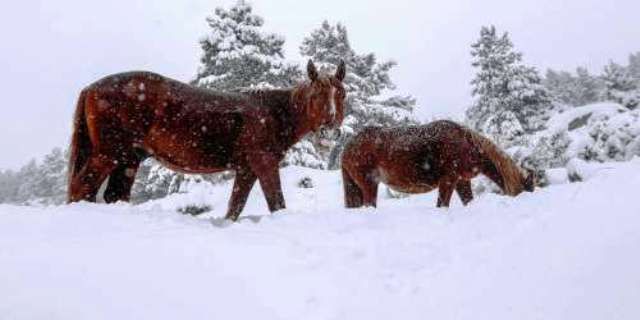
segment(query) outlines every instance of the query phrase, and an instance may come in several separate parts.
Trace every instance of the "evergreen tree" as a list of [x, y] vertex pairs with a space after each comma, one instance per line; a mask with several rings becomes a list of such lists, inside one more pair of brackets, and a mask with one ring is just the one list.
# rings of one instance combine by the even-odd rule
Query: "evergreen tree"
[[17, 175], [14, 171], [10, 170], [2, 170], [0, 173], [0, 203], [9, 203], [13, 202], [16, 197], [17, 191], [17, 187], [19, 179]]
[[16, 187], [16, 193], [14, 198], [12, 202], [17, 203], [25, 203], [33, 199], [33, 189], [36, 184], [38, 178], [39, 170], [36, 160], [32, 159], [24, 166], [17, 172], [18, 178], [18, 184]]
[[580, 106], [600, 101], [601, 92], [604, 90], [604, 84], [598, 77], [591, 75], [587, 69], [583, 67], [578, 67], [576, 70], [576, 85], [579, 90], [577, 96], [576, 106]]
[[569, 72], [563, 71], [556, 71], [548, 68], [543, 83], [553, 98], [567, 105], [576, 106], [578, 102], [580, 93], [577, 83], [577, 79]]
[[562, 71], [548, 70], [543, 81], [544, 85], [554, 99], [569, 106], [580, 106], [600, 101], [601, 94], [604, 89], [603, 83], [596, 77], [590, 75], [587, 69], [583, 67], [577, 67], [575, 76], [571, 72]]
[[283, 52], [284, 38], [275, 34], [266, 33], [261, 30], [264, 23], [263, 18], [254, 14], [251, 6], [244, 1], [240, 0], [228, 10], [220, 7], [216, 8], [213, 15], [207, 18], [207, 22], [212, 31], [200, 41], [202, 52], [201, 62], [196, 79], [192, 82], [199, 86], [221, 90], [233, 90], [244, 87], [258, 86], [266, 83], [278, 87], [289, 87], [300, 73], [296, 67], [285, 65]]
[[45, 156], [40, 164], [34, 159], [24, 166], [17, 172], [8, 171], [4, 173], [4, 179], [0, 177], [0, 183], [7, 183], [0, 188], [0, 202], [6, 202], [22, 204], [29, 203], [56, 204], [63, 203], [66, 198], [67, 180], [67, 164], [68, 154], [63, 152], [60, 148], [55, 148]]
[[[334, 138], [331, 145], [325, 146], [315, 143], [316, 139], [312, 136], [308, 138], [303, 147], [297, 145], [290, 153], [288, 157], [289, 163], [315, 166], [319, 163], [324, 163], [323, 168], [336, 168], [342, 146], [349, 136], [366, 125], [391, 126], [414, 123], [412, 112], [416, 101], [411, 96], [398, 96], [382, 97], [383, 93], [393, 92], [396, 88], [391, 79], [389, 72], [397, 64], [392, 61], [379, 62], [374, 53], [358, 54], [351, 46], [346, 27], [341, 24], [332, 25], [325, 20], [320, 27], [309, 34], [303, 41], [300, 50], [302, 56], [313, 60], [321, 71], [328, 72], [334, 72], [335, 68], [341, 61], [345, 61], [347, 73], [344, 83], [347, 92], [345, 116], [343, 135], [339, 138]], [[309, 160], [301, 162], [291, 160], [296, 158]]]
[[640, 82], [640, 52], [638, 52], [634, 54], [630, 54], [628, 61], [629, 61], [628, 70], [629, 73], [632, 78], [638, 83]]
[[549, 94], [541, 83], [541, 79], [536, 70], [522, 64], [522, 54], [515, 51], [507, 33], [498, 36], [494, 26], [481, 28], [480, 39], [472, 45], [473, 66], [477, 69], [477, 74], [471, 83], [473, 87], [473, 95], [477, 98], [467, 113], [467, 118], [472, 127], [488, 134], [505, 147], [524, 143], [523, 135], [532, 133], [544, 128], [544, 123], [552, 106]]
[[603, 95], [604, 99], [619, 103], [630, 109], [635, 109], [640, 103], [640, 91], [638, 88], [638, 84], [627, 68], [611, 61], [604, 69], [602, 77], [604, 82], [605, 88]]
[[33, 195], [35, 199], [39, 199], [43, 202], [48, 203], [62, 203], [66, 197], [67, 179], [67, 173], [68, 155], [65, 155], [60, 148], [54, 148], [50, 153], [46, 155], [39, 167], [38, 176], [33, 187]]

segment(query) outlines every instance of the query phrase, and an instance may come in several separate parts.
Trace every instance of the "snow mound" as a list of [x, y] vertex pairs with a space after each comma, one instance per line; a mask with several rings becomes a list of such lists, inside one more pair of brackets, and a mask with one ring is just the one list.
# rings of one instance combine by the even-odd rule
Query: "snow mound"
[[[583, 182], [559, 184], [514, 198], [491, 194], [481, 195], [465, 208], [457, 200], [449, 210], [435, 208], [435, 193], [397, 199], [381, 197], [378, 209], [344, 210], [340, 173], [290, 167], [281, 171], [288, 210], [269, 216], [260, 190], [255, 188], [239, 223], [230, 224], [222, 222], [230, 184], [134, 206], [126, 204], [104, 205], [83, 203], [63, 206], [37, 207], [0, 206], [0, 312], [1, 319], [426, 319], [639, 319], [640, 313], [640, 258], [640, 203], [635, 202], [640, 185], [640, 158], [628, 162], [605, 164], [598, 168], [582, 168], [578, 162], [573, 166], [585, 176]], [[207, 204], [213, 211], [196, 217], [178, 213], [175, 209], [190, 203]], [[306, 176], [312, 179], [314, 188], [299, 188], [299, 181]]]
[[597, 103], [580, 107], [570, 108], [563, 112], [556, 115], [549, 120], [547, 125], [549, 133], [559, 133], [576, 129], [588, 123], [589, 120], [603, 119], [612, 117], [620, 113], [624, 113], [627, 109], [617, 103], [607, 102]]
[[617, 103], [605, 102], [568, 109], [555, 115], [548, 121], [547, 128], [533, 136], [529, 146], [518, 149], [511, 153], [521, 159], [525, 158], [533, 167], [541, 169], [564, 167], [571, 159], [579, 159], [596, 162], [627, 161], [635, 156], [640, 156], [640, 109], [630, 110]]

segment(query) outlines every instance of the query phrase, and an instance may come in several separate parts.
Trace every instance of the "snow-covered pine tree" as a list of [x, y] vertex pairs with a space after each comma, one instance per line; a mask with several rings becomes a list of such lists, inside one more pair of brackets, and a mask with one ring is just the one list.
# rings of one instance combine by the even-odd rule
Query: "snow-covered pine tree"
[[33, 187], [33, 197], [43, 203], [52, 204], [57, 204], [62, 203], [66, 200], [67, 178], [68, 155], [59, 148], [54, 148], [50, 153], [46, 155], [39, 167], [39, 174]]
[[596, 76], [591, 75], [587, 69], [583, 67], [578, 67], [576, 70], [576, 85], [579, 91], [577, 97], [576, 106], [581, 106], [600, 101], [601, 92], [604, 90], [604, 83]]
[[638, 53], [633, 53], [629, 55], [628, 62], [629, 62], [628, 67], [628, 71], [632, 78], [633, 78], [638, 82], [640, 82], [640, 52], [636, 52]]
[[[366, 125], [389, 126], [406, 124], [415, 122], [412, 113], [416, 100], [410, 96], [391, 95], [396, 88], [391, 79], [389, 72], [397, 64], [392, 61], [379, 62], [374, 53], [358, 54], [351, 46], [346, 27], [340, 23], [333, 25], [325, 20], [318, 29], [312, 31], [303, 41], [300, 50], [302, 56], [313, 60], [321, 71], [328, 72], [334, 72], [335, 68], [341, 61], [345, 61], [347, 73], [344, 84], [347, 91], [345, 119], [343, 126], [345, 134], [334, 140], [331, 146], [323, 146], [317, 143], [313, 135], [300, 145], [295, 146], [290, 152], [287, 161], [299, 165], [306, 165], [310, 162], [315, 166], [322, 162], [322, 167], [332, 169], [338, 166], [339, 154], [346, 139]], [[296, 159], [307, 159], [301, 162]]]
[[26, 203], [33, 199], [33, 190], [36, 184], [38, 179], [39, 171], [38, 165], [35, 159], [31, 159], [27, 164], [20, 168], [17, 174], [18, 178], [16, 189], [15, 196], [12, 202], [21, 204]]
[[41, 163], [32, 160], [17, 173], [20, 178], [18, 182], [17, 195], [14, 202], [23, 203], [32, 203], [55, 204], [63, 203], [66, 197], [67, 182], [67, 172], [68, 154], [64, 152], [59, 148], [54, 148], [51, 152], [45, 155]]
[[603, 95], [604, 99], [622, 104], [623, 105], [630, 109], [634, 109], [640, 105], [640, 94], [639, 83], [632, 76], [629, 69], [614, 62], [611, 62], [604, 67], [602, 78], [604, 82], [605, 88]]
[[547, 89], [552, 97], [562, 103], [572, 106], [576, 106], [579, 99], [579, 89], [577, 85], [577, 80], [570, 72], [564, 71], [559, 71], [548, 69], [543, 80], [543, 84]]
[[522, 54], [514, 50], [513, 44], [506, 32], [499, 36], [494, 26], [489, 27], [482, 27], [479, 40], [473, 44], [471, 53], [473, 58], [472, 64], [477, 70], [476, 76], [471, 83], [473, 87], [473, 94], [476, 98], [473, 104], [466, 114], [467, 120], [472, 127], [489, 135], [503, 147], [525, 144], [524, 135], [533, 133], [544, 128], [544, 124], [552, 107], [550, 95], [542, 84], [540, 77], [535, 69], [522, 64]]
[[548, 69], [543, 82], [544, 85], [554, 99], [564, 104], [571, 106], [580, 106], [600, 101], [601, 94], [604, 89], [603, 83], [596, 77], [591, 75], [585, 67], [577, 67], [575, 74], [565, 71], [557, 71]]
[[39, 167], [35, 159], [32, 159], [25, 165], [21, 167], [18, 171], [6, 170], [0, 174], [0, 203], [5, 203], [24, 204], [34, 199], [33, 189], [38, 178], [39, 172]]
[[17, 191], [17, 187], [19, 179], [18, 175], [14, 171], [10, 170], [0, 170], [0, 203], [11, 203], [15, 199]]
[[251, 5], [244, 1], [240, 0], [228, 10], [220, 7], [216, 8], [213, 15], [206, 19], [211, 31], [199, 41], [202, 49], [201, 63], [194, 84], [203, 87], [221, 90], [234, 90], [240, 88], [256, 86], [263, 84], [279, 87], [288, 87], [300, 74], [298, 67], [285, 64], [283, 52], [284, 38], [276, 34], [262, 32], [264, 19], [253, 13]]

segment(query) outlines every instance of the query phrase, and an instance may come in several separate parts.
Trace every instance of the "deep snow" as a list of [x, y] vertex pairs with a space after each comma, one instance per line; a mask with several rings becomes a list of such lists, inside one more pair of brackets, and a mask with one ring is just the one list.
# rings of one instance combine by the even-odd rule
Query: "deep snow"
[[[555, 179], [559, 184], [514, 198], [491, 194], [481, 195], [466, 208], [456, 198], [452, 209], [435, 209], [435, 193], [400, 199], [381, 199], [378, 209], [343, 210], [340, 173], [291, 168], [282, 170], [288, 210], [269, 216], [259, 188], [255, 188], [239, 223], [228, 224], [219, 218], [225, 213], [229, 184], [136, 206], [88, 204], [45, 207], [0, 206], [0, 319], [460, 319], [640, 319], [640, 158], [627, 162], [589, 166], [585, 182], [569, 184], [562, 177]], [[200, 201], [213, 207], [211, 214], [195, 218], [175, 212], [178, 207]], [[295, 185], [303, 175], [312, 175], [315, 189], [301, 189]]]

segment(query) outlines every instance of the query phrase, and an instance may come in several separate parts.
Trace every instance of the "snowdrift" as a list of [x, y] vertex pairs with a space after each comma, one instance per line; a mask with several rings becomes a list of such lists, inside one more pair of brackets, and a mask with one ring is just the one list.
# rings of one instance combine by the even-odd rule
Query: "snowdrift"
[[[636, 319], [640, 318], [640, 204], [637, 199], [640, 188], [640, 160], [575, 168], [588, 171], [583, 182], [573, 183], [558, 176], [558, 184], [513, 198], [487, 193], [476, 198], [468, 207], [462, 207], [456, 197], [451, 209], [435, 209], [435, 193], [399, 199], [381, 199], [378, 209], [343, 210], [340, 173], [296, 168], [283, 169], [284, 191], [289, 209], [269, 216], [261, 192], [255, 187], [239, 223], [229, 224], [222, 220], [231, 185], [209, 187], [136, 206], [126, 204], [106, 205], [81, 203], [67, 206], [27, 207], [0, 205], [0, 310], [0, 319], [418, 319]], [[191, 204], [209, 205], [212, 211], [196, 217], [180, 214], [175, 210]], [[305, 176], [311, 177], [314, 188], [299, 188], [298, 181]]]
[[[602, 102], [568, 109], [553, 116], [547, 123], [547, 129], [539, 133], [533, 138], [539, 143], [550, 143], [549, 148], [552, 153], [549, 157], [557, 158], [572, 159], [577, 158], [592, 161], [606, 162], [611, 161], [626, 161], [636, 156], [640, 156], [640, 109], [630, 110], [619, 104], [608, 102]], [[539, 148], [533, 152], [538, 153], [545, 151]], [[546, 137], [548, 141], [540, 140]]]

